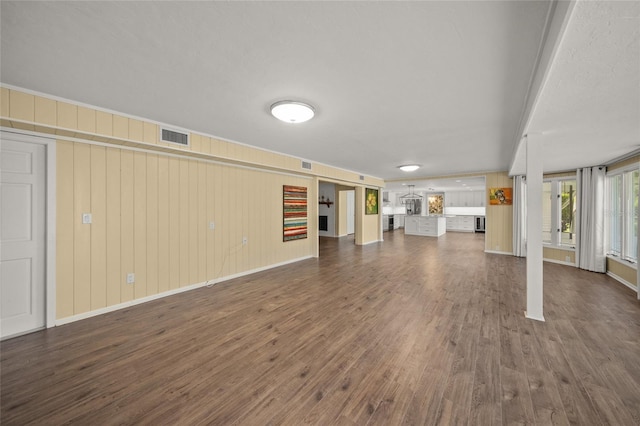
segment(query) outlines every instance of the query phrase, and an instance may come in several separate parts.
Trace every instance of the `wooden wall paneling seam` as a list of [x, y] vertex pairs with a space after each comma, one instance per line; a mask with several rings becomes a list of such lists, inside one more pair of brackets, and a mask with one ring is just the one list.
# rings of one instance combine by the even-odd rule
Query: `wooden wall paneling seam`
[[193, 284], [199, 282], [199, 271], [198, 267], [199, 255], [199, 246], [198, 242], [199, 238], [198, 215], [198, 203], [200, 182], [198, 180], [198, 162], [191, 160], [189, 162], [189, 176], [188, 193], [189, 197], [188, 206], [188, 226], [189, 234], [188, 238], [189, 242], [188, 250], [189, 264], [189, 280], [187, 284]]
[[72, 142], [61, 141], [57, 143], [57, 180], [56, 227], [57, 236], [56, 241], [56, 318], [61, 318], [73, 315], [74, 311], [73, 303], [74, 297], [74, 210], [73, 192], [74, 184], [73, 151], [74, 147]]
[[[51, 126], [55, 126], [57, 122], [57, 106], [55, 101], [45, 98], [38, 96], [35, 97], [34, 112], [34, 122], [40, 123]], [[7, 108], [9, 106], [7, 102]], [[36, 125], [36, 129], [38, 128]]]
[[134, 155], [134, 195], [133, 202], [134, 224], [134, 268], [131, 272], [135, 273], [134, 295], [134, 299], [138, 299], [147, 295], [147, 272], [146, 268], [147, 264], [147, 249], [146, 245], [147, 241], [147, 226], [146, 222], [147, 216], [147, 175], [146, 170], [147, 164], [146, 157], [147, 153], [136, 152]]
[[198, 278], [196, 282], [203, 282], [207, 281], [206, 260], [206, 247], [208, 227], [207, 224], [206, 204], [207, 200], [207, 189], [210, 183], [207, 180], [206, 170], [207, 164], [203, 162], [197, 162], [198, 172], [198, 207], [197, 227], [198, 245]]
[[180, 271], [182, 259], [181, 254], [181, 248], [182, 246], [180, 234], [181, 229], [180, 216], [181, 209], [180, 205], [181, 199], [181, 187], [180, 183], [181, 175], [182, 177], [180, 159], [170, 157], [168, 160], [169, 164], [169, 222], [169, 270], [170, 278], [169, 285], [170, 289], [175, 289], [180, 287], [181, 280]]
[[134, 151], [121, 150], [121, 236], [121, 275], [120, 279], [121, 287], [121, 302], [126, 302], [134, 299], [134, 284], [127, 284], [126, 279], [128, 273], [134, 273], [134, 201]]
[[35, 116], [35, 99], [34, 95], [23, 93], [19, 91], [11, 90], [9, 92], [9, 117], [27, 121], [33, 121]]
[[113, 136], [113, 115], [102, 111], [96, 111], [96, 134], [108, 136]]
[[[206, 208], [205, 213], [206, 233], [205, 231], [206, 239], [206, 280], [208, 281], [215, 278], [215, 228], [216, 224], [215, 221], [216, 216], [215, 211], [215, 190], [216, 186], [215, 177], [215, 167], [211, 164], [206, 164], [206, 180], [207, 184], [206, 191]], [[213, 223], [214, 229], [210, 229], [210, 223]]]
[[169, 254], [170, 248], [170, 228], [169, 214], [170, 210], [169, 179], [169, 157], [158, 155], [158, 177], [159, 181], [158, 186], [158, 248], [158, 292], [161, 293], [170, 289], [170, 258]]
[[121, 183], [121, 162], [120, 160], [121, 150], [114, 148], [106, 148], [106, 173], [107, 177], [106, 186], [106, 253], [107, 295], [107, 306], [111, 306], [121, 302], [121, 284], [124, 274], [121, 270]]
[[92, 223], [89, 227], [91, 231], [90, 258], [91, 272], [90, 284], [91, 282], [91, 292], [90, 309], [93, 310], [106, 307], [107, 303], [106, 260], [107, 256], [106, 249], [106, 205], [107, 201], [106, 196], [106, 149], [100, 146], [90, 145], [90, 190]]
[[91, 311], [91, 224], [82, 224], [82, 214], [91, 212], [91, 178], [90, 145], [75, 143], [73, 168], [74, 174], [74, 212], [73, 216], [74, 228], [74, 315]]
[[95, 110], [90, 109], [83, 107], [78, 107], [77, 112], [77, 127], [79, 131], [94, 133], [96, 132], [96, 115]]
[[146, 227], [146, 294], [150, 295], [159, 293], [159, 264], [158, 260], [159, 254], [159, 229], [158, 225], [159, 207], [159, 170], [158, 155], [154, 154], [147, 154], [146, 159], [146, 219], [145, 223]]
[[78, 125], [78, 117], [77, 106], [67, 103], [61, 102], [57, 102], [57, 127], [67, 129], [77, 129]]
[[222, 243], [221, 247], [223, 251], [221, 261], [222, 260], [220, 277], [229, 275], [231, 258], [230, 257], [231, 252], [230, 245], [230, 229], [229, 222], [230, 212], [234, 211], [235, 206], [231, 205], [229, 197], [229, 187], [230, 175], [229, 171], [230, 167], [223, 166], [221, 171], [222, 177], [221, 181], [222, 187], [220, 202], [223, 206], [220, 226], [220, 230], [222, 235]]
[[179, 217], [180, 259], [180, 287], [188, 285], [190, 280], [189, 275], [189, 210], [189, 161], [181, 158], [180, 162], [180, 178], [179, 201], [180, 210]]

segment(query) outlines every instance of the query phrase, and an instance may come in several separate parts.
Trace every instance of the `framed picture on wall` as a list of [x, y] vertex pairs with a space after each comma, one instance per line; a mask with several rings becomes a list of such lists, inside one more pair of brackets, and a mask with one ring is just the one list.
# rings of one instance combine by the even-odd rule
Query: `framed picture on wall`
[[374, 189], [366, 188], [365, 191], [365, 215], [374, 215], [378, 214], [378, 190]]
[[489, 188], [489, 205], [512, 205], [512, 188]]
[[283, 185], [283, 242], [307, 238], [307, 188], [297, 186]]

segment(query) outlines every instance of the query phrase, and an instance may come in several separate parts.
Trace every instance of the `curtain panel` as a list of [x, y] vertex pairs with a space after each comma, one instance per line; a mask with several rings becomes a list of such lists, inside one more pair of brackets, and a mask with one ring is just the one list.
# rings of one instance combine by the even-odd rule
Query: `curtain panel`
[[604, 243], [604, 220], [605, 198], [605, 167], [599, 167], [577, 169], [577, 182], [579, 201], [576, 253], [576, 262], [579, 268], [595, 272], [606, 273], [606, 259]]

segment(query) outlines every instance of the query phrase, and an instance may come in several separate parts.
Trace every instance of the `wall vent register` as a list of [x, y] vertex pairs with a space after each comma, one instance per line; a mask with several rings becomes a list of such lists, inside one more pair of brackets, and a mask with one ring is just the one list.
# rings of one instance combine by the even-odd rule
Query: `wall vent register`
[[187, 146], [189, 145], [189, 137], [188, 133], [184, 133], [173, 130], [166, 128], [161, 128], [161, 142], [167, 142]]

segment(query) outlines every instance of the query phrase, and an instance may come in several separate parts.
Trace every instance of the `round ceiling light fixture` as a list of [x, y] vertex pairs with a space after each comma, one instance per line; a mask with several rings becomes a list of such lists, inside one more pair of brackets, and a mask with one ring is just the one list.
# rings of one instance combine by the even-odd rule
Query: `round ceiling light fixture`
[[271, 105], [271, 112], [274, 117], [286, 123], [299, 124], [307, 121], [314, 117], [315, 111], [313, 107], [305, 103], [294, 101], [280, 101]]
[[401, 169], [401, 170], [407, 172], [411, 172], [416, 170], [420, 168], [420, 165], [414, 164], [409, 164], [407, 165], [402, 165], [397, 167]]

